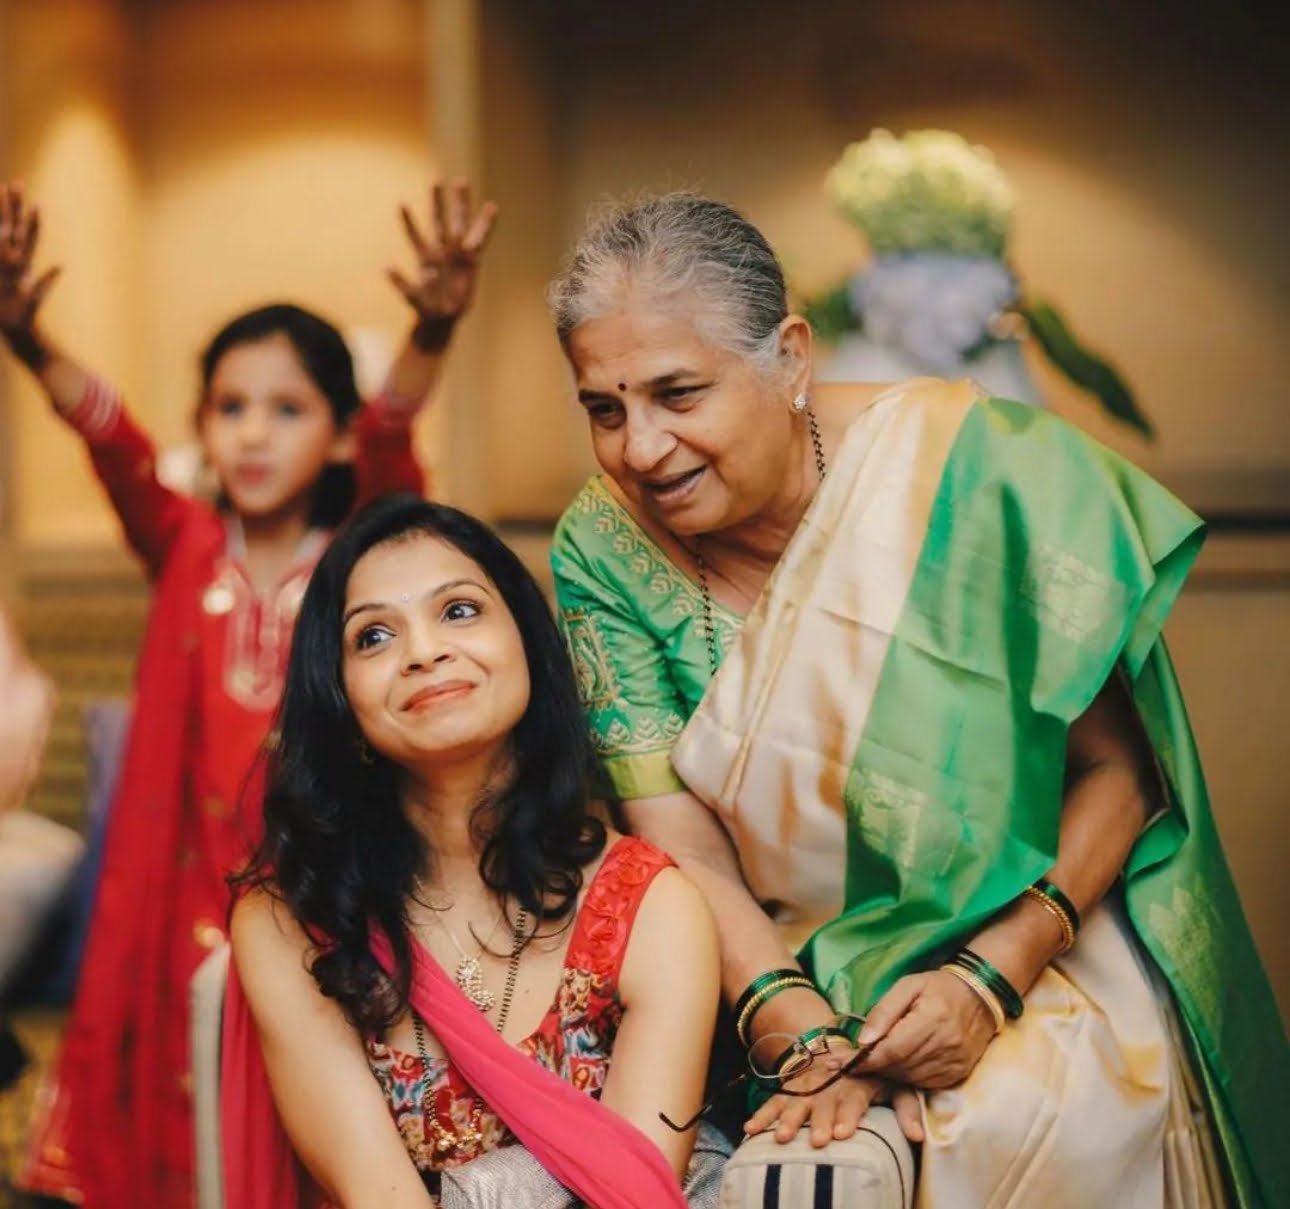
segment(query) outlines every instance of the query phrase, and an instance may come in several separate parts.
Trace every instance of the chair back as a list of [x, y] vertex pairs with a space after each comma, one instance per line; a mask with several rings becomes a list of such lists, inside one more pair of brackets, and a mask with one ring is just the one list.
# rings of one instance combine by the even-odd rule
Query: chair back
[[224, 1209], [223, 1166], [220, 1125], [221, 1045], [224, 1000], [231, 950], [227, 944], [221, 944], [210, 953], [198, 968], [190, 983], [190, 1039], [193, 1105], [194, 1109], [197, 1209]]

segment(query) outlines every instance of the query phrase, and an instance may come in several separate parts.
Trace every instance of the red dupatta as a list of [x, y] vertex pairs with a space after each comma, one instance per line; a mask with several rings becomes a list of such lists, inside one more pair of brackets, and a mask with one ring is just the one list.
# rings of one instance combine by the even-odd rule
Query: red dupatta
[[[411, 1006], [424, 1019], [461, 1075], [553, 1177], [594, 1209], [686, 1209], [679, 1181], [656, 1146], [629, 1122], [504, 1041], [422, 947], [414, 943]], [[302, 1175], [273, 1104], [254, 1023], [235, 973], [231, 968], [223, 1024], [221, 1115], [225, 1209], [295, 1209], [302, 1204]], [[385, 936], [377, 934], [371, 951], [388, 973], [393, 971], [393, 955]]]

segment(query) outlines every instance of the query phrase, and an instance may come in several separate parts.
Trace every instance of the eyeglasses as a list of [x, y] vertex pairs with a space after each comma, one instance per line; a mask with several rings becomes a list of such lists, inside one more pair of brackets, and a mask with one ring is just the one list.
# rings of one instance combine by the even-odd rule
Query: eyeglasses
[[846, 1014], [837, 1016], [828, 1024], [800, 1036], [772, 1032], [759, 1038], [748, 1051], [748, 1068], [726, 1084], [688, 1120], [679, 1124], [660, 1111], [659, 1116], [665, 1125], [676, 1132], [686, 1132], [695, 1126], [705, 1114], [732, 1092], [749, 1080], [778, 1094], [799, 1097], [813, 1096], [850, 1074], [872, 1051], [877, 1041], [855, 1048], [853, 1053], [824, 1080], [809, 1090], [790, 1089], [786, 1084], [802, 1075], [820, 1058], [825, 1058], [830, 1052], [830, 1040], [838, 1037], [854, 1047], [865, 1017]]

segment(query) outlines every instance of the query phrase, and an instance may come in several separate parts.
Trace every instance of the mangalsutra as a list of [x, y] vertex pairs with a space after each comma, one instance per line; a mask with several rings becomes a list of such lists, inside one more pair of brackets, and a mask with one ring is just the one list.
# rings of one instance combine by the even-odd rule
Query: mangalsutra
[[[467, 1124], [455, 1127], [444, 1125], [437, 1113], [424, 1020], [413, 1008], [411, 1014], [421, 1071], [420, 1091], [423, 1115], [437, 1155], [446, 1155], [455, 1150], [469, 1151], [481, 1144], [484, 1138], [482, 1102], [475, 1096]], [[498, 1034], [502, 1034], [508, 1019], [516, 984], [520, 957], [525, 945], [528, 914], [522, 906], [518, 911], [512, 929], [512, 942], [502, 1000], [495, 1027]], [[486, 1013], [492, 1008], [495, 997], [482, 986], [482, 966], [478, 957], [468, 958], [442, 920], [441, 925], [463, 957], [453, 979], [474, 1005]]]

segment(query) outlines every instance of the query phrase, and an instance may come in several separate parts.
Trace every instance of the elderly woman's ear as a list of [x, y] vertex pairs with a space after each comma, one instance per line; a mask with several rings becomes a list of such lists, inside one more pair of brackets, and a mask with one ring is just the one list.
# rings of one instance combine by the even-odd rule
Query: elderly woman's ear
[[780, 322], [780, 359], [783, 364], [790, 392], [789, 399], [809, 390], [813, 367], [813, 333], [808, 322], [799, 314], [789, 314]]

